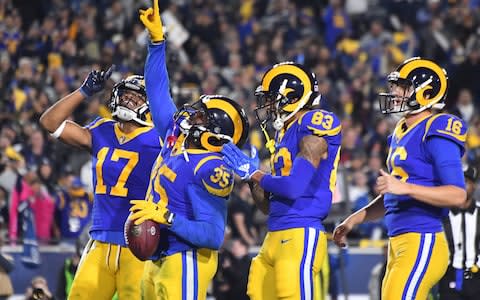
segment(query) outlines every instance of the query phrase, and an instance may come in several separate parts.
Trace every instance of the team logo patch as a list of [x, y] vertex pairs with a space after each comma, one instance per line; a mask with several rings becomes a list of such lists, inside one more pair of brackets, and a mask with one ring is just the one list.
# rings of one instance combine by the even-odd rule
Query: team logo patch
[[250, 168], [250, 164], [248, 163], [246, 164], [244, 164], [239, 167], [239, 170], [244, 172], [248, 172]]

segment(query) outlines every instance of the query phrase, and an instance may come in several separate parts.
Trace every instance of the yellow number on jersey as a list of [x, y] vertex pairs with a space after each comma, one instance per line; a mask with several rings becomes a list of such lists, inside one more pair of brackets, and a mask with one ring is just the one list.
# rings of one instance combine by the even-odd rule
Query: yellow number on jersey
[[448, 131], [452, 132], [457, 135], [461, 133], [462, 125], [461, 121], [457, 120], [453, 121], [454, 118], [449, 118], [445, 130]]
[[406, 171], [402, 168], [395, 165], [395, 160], [397, 156], [400, 160], [406, 160], [407, 156], [406, 148], [402, 147], [398, 147], [393, 154], [390, 151], [387, 161], [389, 161], [391, 166], [391, 175], [394, 176], [400, 177], [400, 181], [406, 182], [409, 177]]
[[129, 176], [138, 162], [139, 160], [139, 154], [136, 152], [128, 151], [120, 149], [115, 149], [112, 155], [111, 160], [115, 162], [119, 161], [120, 158], [127, 159], [128, 161], [124, 168], [122, 170], [115, 186], [112, 187], [110, 194], [114, 196], [124, 197], [128, 195], [128, 189], [124, 187]]
[[211, 182], [214, 183], [218, 183], [218, 185], [222, 188], [224, 188], [228, 186], [230, 181], [230, 174], [222, 164], [220, 167], [217, 167], [214, 169], [215, 175], [211, 175], [210, 178]]
[[275, 155], [273, 159], [273, 166], [272, 171], [273, 175], [276, 175], [275, 168], [275, 164], [277, 164], [278, 163], [280, 158], [282, 158], [283, 164], [283, 165], [280, 169], [280, 176], [287, 176], [291, 173], [290, 172], [292, 165], [292, 163], [291, 154], [286, 147], [283, 147], [279, 149], [279, 150]]
[[97, 162], [95, 167], [96, 173], [97, 183], [95, 189], [95, 193], [98, 194], [105, 194], [106, 192], [106, 185], [104, 184], [103, 177], [103, 164], [105, 160], [108, 153], [109, 149], [108, 147], [104, 147], [98, 151], [97, 156]]
[[70, 205], [71, 209], [70, 216], [72, 217], [85, 218], [88, 214], [88, 206], [85, 202], [81, 201], [72, 201]]
[[318, 125], [322, 124], [323, 128], [327, 130], [331, 129], [333, 124], [334, 118], [330, 115], [325, 115], [320, 111], [318, 111], [313, 114], [311, 122], [314, 125]]
[[[136, 152], [128, 151], [120, 149], [114, 149], [111, 157], [111, 161], [118, 162], [120, 158], [129, 160], [122, 170], [116, 184], [111, 188], [110, 195], [124, 197], [128, 195], [128, 189], [124, 187], [128, 179], [128, 178], [138, 162], [139, 158], [139, 154]], [[95, 189], [95, 194], [106, 194], [106, 186], [103, 179], [103, 165], [110, 149], [109, 147], [104, 147], [98, 151], [97, 156], [97, 162], [95, 168], [96, 172], [97, 182]]]
[[160, 195], [160, 199], [158, 203], [160, 205], [166, 207], [168, 203], [168, 197], [164, 188], [160, 183], [160, 179], [162, 175], [163, 176], [173, 183], [175, 181], [177, 174], [166, 165], [167, 164], [162, 164], [158, 170], [158, 175], [157, 173], [154, 185], [154, 191]]
[[337, 171], [338, 165], [340, 158], [340, 151], [341, 147], [339, 147], [335, 158], [332, 170], [330, 174], [330, 178], [329, 187], [331, 192], [334, 193], [335, 188], [337, 179]]

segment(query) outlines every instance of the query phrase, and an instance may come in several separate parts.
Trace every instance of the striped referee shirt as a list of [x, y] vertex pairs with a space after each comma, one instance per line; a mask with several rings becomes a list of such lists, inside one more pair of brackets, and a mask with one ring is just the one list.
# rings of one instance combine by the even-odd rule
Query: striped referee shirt
[[480, 203], [476, 203], [474, 199], [469, 208], [465, 210], [461, 209], [451, 209], [448, 218], [445, 219], [444, 225], [450, 251], [450, 265], [454, 268], [468, 270], [474, 265], [479, 265], [480, 244], [479, 246], [480, 238], [480, 214], [479, 209]]

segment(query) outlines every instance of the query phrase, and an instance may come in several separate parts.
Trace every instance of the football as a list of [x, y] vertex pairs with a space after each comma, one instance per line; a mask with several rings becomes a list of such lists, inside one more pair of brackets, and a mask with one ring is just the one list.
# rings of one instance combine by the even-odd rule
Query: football
[[148, 260], [148, 258], [154, 254], [158, 246], [160, 238], [160, 229], [159, 224], [150, 220], [147, 220], [139, 225], [135, 225], [134, 222], [129, 219], [127, 219], [124, 230], [125, 238], [127, 244], [129, 248], [135, 256], [139, 259], [143, 261]]

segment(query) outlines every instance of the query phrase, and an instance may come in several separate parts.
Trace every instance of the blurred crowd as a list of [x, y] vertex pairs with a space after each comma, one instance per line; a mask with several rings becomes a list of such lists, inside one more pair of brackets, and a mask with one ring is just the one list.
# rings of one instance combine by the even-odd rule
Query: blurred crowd
[[[480, 68], [480, 0], [474, 0], [403, 0], [392, 1], [370, 0], [246, 0], [226, 1], [204, 0], [162, 0], [159, 7], [174, 21], [171, 25], [182, 33], [168, 36], [168, 67], [173, 98], [181, 105], [202, 94], [226, 94], [240, 103], [250, 112], [251, 134], [250, 142], [261, 149], [261, 154], [268, 162], [268, 153], [254, 117], [255, 98], [253, 93], [265, 70], [274, 63], [287, 60], [301, 63], [316, 73], [322, 98], [321, 106], [336, 113], [342, 119], [343, 133], [342, 151], [332, 214], [327, 220], [327, 228], [350, 212], [363, 206], [376, 194], [373, 187], [379, 169], [383, 168], [387, 154], [386, 139], [398, 119], [394, 115], [386, 118], [379, 112], [376, 95], [386, 89], [386, 75], [408, 57], [421, 56], [435, 60], [447, 70], [449, 77], [447, 110], [460, 116], [470, 124], [465, 160], [478, 166], [480, 162], [480, 86], [476, 81]], [[75, 111], [72, 119], [81, 124], [86, 124], [98, 115], [109, 117], [107, 104], [112, 84], [129, 74], [142, 74], [149, 37], [137, 17], [139, 9], [150, 5], [149, 1], [119, 0], [36, 0], [0, 0], [0, 213], [1, 239], [14, 243], [22, 238], [20, 220], [22, 202], [29, 201], [35, 216], [36, 234], [41, 242], [48, 243], [76, 238], [87, 224], [91, 203], [91, 163], [87, 154], [54, 141], [38, 125], [39, 117], [49, 105], [78, 88], [91, 68], [104, 69], [115, 63], [116, 69], [108, 88]], [[228, 239], [234, 254], [223, 262], [230, 267], [237, 257], [243, 258], [243, 247], [258, 245], [265, 232], [265, 216], [255, 209], [247, 186], [238, 183], [230, 203]], [[381, 239], [386, 234], [380, 222], [362, 225], [354, 234], [359, 238]], [[74, 219], [62, 213], [67, 205], [75, 205], [77, 215]]]

